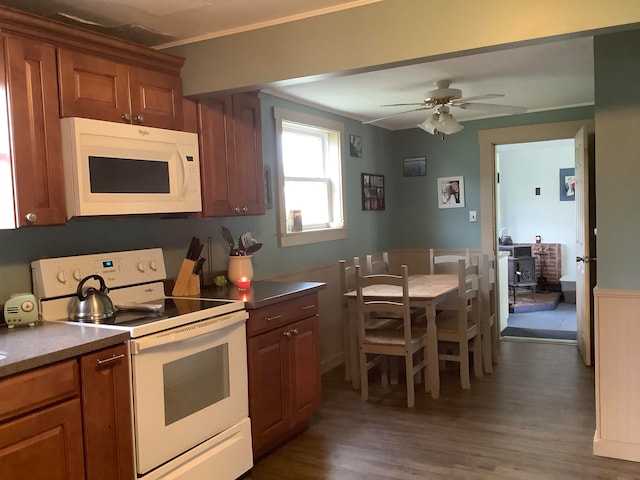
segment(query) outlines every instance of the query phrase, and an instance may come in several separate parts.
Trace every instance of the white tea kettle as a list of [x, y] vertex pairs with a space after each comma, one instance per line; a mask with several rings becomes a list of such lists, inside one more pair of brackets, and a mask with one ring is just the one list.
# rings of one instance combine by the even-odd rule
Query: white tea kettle
[[[116, 314], [112, 301], [107, 294], [109, 290], [106, 286], [103, 278], [99, 275], [89, 275], [81, 280], [78, 285], [77, 294], [71, 302], [70, 318], [73, 320], [95, 322], [112, 317]], [[100, 285], [99, 290], [93, 287], [89, 287], [83, 291], [84, 284], [91, 279], [98, 280]]]

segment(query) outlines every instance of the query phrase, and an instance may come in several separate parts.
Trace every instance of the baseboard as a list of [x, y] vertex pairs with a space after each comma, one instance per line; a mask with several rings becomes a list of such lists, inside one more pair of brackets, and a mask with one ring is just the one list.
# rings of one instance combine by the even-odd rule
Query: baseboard
[[593, 441], [593, 455], [620, 459], [629, 461], [640, 462], [640, 445], [613, 441], [609, 440], [605, 440], [597, 438], [597, 431]]
[[344, 357], [343, 353], [339, 353], [327, 359], [324, 359], [321, 363], [321, 374], [324, 374], [343, 364], [344, 364]]

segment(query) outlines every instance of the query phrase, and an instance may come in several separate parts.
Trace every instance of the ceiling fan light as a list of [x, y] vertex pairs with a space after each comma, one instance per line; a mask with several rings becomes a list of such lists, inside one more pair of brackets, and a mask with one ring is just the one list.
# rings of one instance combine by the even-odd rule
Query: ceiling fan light
[[439, 120], [436, 129], [440, 132], [446, 134], [453, 134], [461, 131], [464, 127], [455, 120], [452, 115], [447, 112], [442, 112], [439, 116]]
[[425, 119], [425, 121], [420, 124], [418, 124], [418, 127], [433, 135], [435, 134], [435, 131], [439, 126], [438, 120], [435, 114], [432, 114]]

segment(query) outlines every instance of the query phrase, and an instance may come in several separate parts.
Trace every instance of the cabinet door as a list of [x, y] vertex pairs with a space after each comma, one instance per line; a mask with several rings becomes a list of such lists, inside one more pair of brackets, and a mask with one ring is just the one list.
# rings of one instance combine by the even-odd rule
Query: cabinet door
[[9, 101], [9, 127], [12, 149], [15, 188], [16, 220], [17, 226], [56, 224], [65, 224], [66, 218], [64, 184], [60, 128], [59, 121], [55, 47], [35, 41], [8, 37], [4, 39]]
[[97, 119], [109, 121], [130, 123], [131, 110], [129, 100], [128, 69], [126, 65], [98, 57], [63, 49], [58, 49], [58, 67], [60, 98], [60, 117], [80, 117]]
[[84, 424], [87, 479], [131, 479], [135, 477], [132, 414], [131, 409], [131, 382], [129, 372], [129, 357], [126, 345], [120, 345], [82, 356], [81, 361], [82, 395]]
[[247, 93], [233, 96], [233, 117], [235, 160], [230, 166], [230, 178], [234, 180], [232, 203], [240, 208], [242, 214], [247, 215], [265, 214], [264, 195], [264, 180], [262, 151], [261, 118], [260, 102], [257, 94]]
[[290, 424], [290, 384], [288, 376], [289, 366], [288, 344], [290, 339], [283, 334], [288, 328], [277, 329], [248, 339], [249, 391], [249, 401], [254, 457], [259, 456], [281, 439], [286, 437]]
[[200, 162], [201, 166], [202, 201], [202, 213], [204, 217], [227, 216], [235, 215], [231, 202], [232, 198], [231, 188], [233, 188], [230, 169], [235, 153], [233, 139], [228, 134], [233, 131], [232, 122], [232, 107], [231, 96], [209, 99], [199, 102], [198, 109]]
[[199, 122], [203, 211], [203, 216], [219, 216], [256, 215], [265, 213], [260, 109], [258, 94], [247, 93], [208, 99], [199, 104]]
[[292, 421], [293, 425], [306, 422], [321, 406], [321, 385], [319, 339], [319, 325], [318, 316], [314, 316], [290, 325], [289, 330], [292, 334], [289, 340], [290, 370]]
[[137, 67], [129, 67], [129, 81], [132, 123], [153, 127], [177, 130], [183, 130], [182, 86], [180, 77]]
[[57, 480], [84, 480], [84, 461], [82, 439], [82, 422], [79, 399], [74, 399], [0, 425], [0, 471], [3, 479], [20, 480], [46, 479]]

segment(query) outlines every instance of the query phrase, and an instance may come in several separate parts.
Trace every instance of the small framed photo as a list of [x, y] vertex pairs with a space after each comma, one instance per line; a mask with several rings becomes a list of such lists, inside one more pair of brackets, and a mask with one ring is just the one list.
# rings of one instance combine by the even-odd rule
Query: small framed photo
[[465, 200], [464, 181], [463, 176], [454, 176], [452, 177], [442, 177], [437, 179], [438, 208], [458, 208], [465, 207]]
[[409, 157], [403, 159], [403, 177], [422, 176], [426, 176], [426, 157]]
[[385, 195], [384, 176], [374, 174], [362, 173], [361, 176], [362, 200], [362, 210], [385, 210]]
[[560, 201], [575, 201], [575, 190], [576, 186], [575, 181], [575, 168], [564, 168], [559, 170], [560, 190], [559, 188], [560, 197]]
[[355, 135], [350, 135], [349, 137], [350, 157], [362, 157], [362, 137]]

